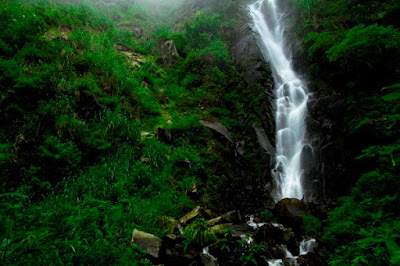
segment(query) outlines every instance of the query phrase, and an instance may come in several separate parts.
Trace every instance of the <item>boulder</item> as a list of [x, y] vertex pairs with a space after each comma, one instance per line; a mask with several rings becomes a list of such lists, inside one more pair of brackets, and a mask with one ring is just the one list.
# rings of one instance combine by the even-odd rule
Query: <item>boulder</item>
[[207, 226], [213, 226], [219, 223], [220, 223], [220, 222], [222, 218], [220, 215], [219, 217], [217, 217], [207, 221]]
[[163, 258], [163, 265], [202, 265], [198, 263], [201, 261], [200, 255], [198, 251], [193, 249], [189, 249], [185, 254], [183, 245], [181, 245], [174, 243], [173, 245], [172, 243], [165, 246], [165, 254], [166, 256], [164, 260]]
[[214, 226], [210, 228], [210, 232], [214, 233], [216, 235], [220, 235], [224, 233], [223, 230], [231, 228], [232, 224], [233, 223], [227, 223], [225, 224], [219, 224]]
[[151, 234], [141, 231], [134, 229], [132, 236], [132, 238], [131, 243], [135, 244], [145, 251], [150, 255], [155, 258], [158, 258], [160, 255], [160, 251], [162, 244], [162, 239], [159, 238]]
[[278, 202], [275, 206], [275, 210], [278, 217], [300, 217], [304, 215], [309, 213], [309, 208], [307, 203], [301, 200], [293, 198], [285, 198]]
[[175, 42], [172, 40], [165, 40], [158, 43], [158, 49], [159, 63], [165, 68], [166, 68], [173, 64], [178, 60], [179, 56], [179, 55], [176, 48]]
[[318, 254], [311, 252], [304, 255], [299, 256], [296, 260], [296, 265], [303, 266], [316, 266], [327, 265], [327, 264], [324, 259], [319, 256]]
[[243, 219], [241, 214], [240, 211], [236, 210], [232, 211], [231, 211], [224, 214], [215, 218], [208, 220], [207, 223], [208, 226], [213, 226], [217, 224], [223, 223], [227, 223], [238, 224], [243, 222]]
[[260, 228], [257, 232], [254, 237], [255, 241], [258, 242], [265, 241], [269, 239], [273, 239], [277, 242], [283, 244], [287, 244], [292, 237], [293, 237], [293, 233], [291, 229], [290, 228], [286, 228], [282, 226], [269, 224], [266, 224]]
[[231, 229], [230, 235], [235, 238], [241, 238], [241, 235], [244, 235], [248, 233], [248, 225], [246, 224], [234, 224], [230, 226], [229, 229]]
[[255, 125], [253, 125], [253, 127], [256, 133], [257, 137], [257, 139], [260, 145], [266, 152], [272, 156], [275, 156], [275, 149], [272, 145], [265, 131], [262, 127]]
[[240, 212], [241, 211], [235, 210], [228, 212], [224, 214], [221, 216], [224, 222], [233, 223], [238, 224], [243, 222], [243, 218]]
[[290, 227], [297, 233], [301, 233], [302, 227], [302, 216], [309, 213], [309, 208], [307, 203], [301, 200], [292, 198], [285, 198], [278, 202], [275, 206], [275, 211], [278, 218], [278, 222], [282, 224], [286, 227]]
[[204, 266], [215, 266], [219, 265], [216, 258], [211, 254], [210, 255], [209, 248], [207, 247], [202, 249], [204, 250], [203, 251], [200, 255], [201, 261]]

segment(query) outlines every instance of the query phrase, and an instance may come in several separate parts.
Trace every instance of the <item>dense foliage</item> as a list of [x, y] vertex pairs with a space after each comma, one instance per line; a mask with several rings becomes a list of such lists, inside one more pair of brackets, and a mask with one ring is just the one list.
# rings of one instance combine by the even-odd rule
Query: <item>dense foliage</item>
[[361, 167], [353, 170], [353, 188], [350, 196], [339, 199], [337, 206], [330, 215], [323, 239], [330, 256], [330, 265], [358, 265], [362, 264], [379, 265], [398, 264], [400, 260], [399, 210], [400, 116], [399, 87], [400, 67], [400, 38], [399, 23], [400, 7], [399, 1], [368, 1], [346, 0], [335, 1], [315, 0], [313, 1], [295, 1], [300, 15], [296, 19], [305, 26], [296, 28], [298, 36], [304, 39], [299, 52], [311, 69], [309, 74], [315, 81], [310, 84], [321, 96], [338, 95], [346, 99], [346, 116], [343, 120], [343, 136], [347, 149], [353, 151], [355, 161], [348, 163]]
[[[227, 149], [217, 141], [210, 141], [211, 132], [200, 126], [199, 119], [218, 117], [230, 128], [237, 126], [232, 118], [245, 107], [236, 91], [242, 90], [240, 76], [229, 64], [231, 60], [228, 50], [229, 33], [235, 21], [230, 18], [224, 18], [211, 9], [198, 12], [194, 18], [185, 20], [183, 33], [165, 30], [172, 9], [166, 9], [162, 14], [147, 16], [155, 10], [147, 9], [146, 2], [118, 1], [111, 5], [101, 1], [0, 1], [0, 89], [0, 153], [1, 175], [0, 213], [1, 261], [7, 265], [28, 264], [35, 257], [45, 264], [149, 264], [142, 252], [130, 244], [131, 231], [136, 228], [161, 236], [166, 233], [161, 225], [164, 216], [179, 218], [193, 206], [194, 199], [213, 206], [211, 193], [233, 174], [223, 159]], [[167, 60], [163, 46], [169, 40], [174, 40], [177, 48], [173, 60], [165, 66]], [[193, 242], [205, 241], [192, 234]], [[191, 190], [196, 190], [194, 198], [189, 198]]]
[[[5, 265], [29, 265], [34, 259], [42, 264], [60, 264], [141, 265], [151, 264], [144, 252], [131, 243], [131, 232], [136, 228], [162, 237], [170, 232], [164, 223], [181, 217], [196, 205], [203, 205], [217, 213], [231, 196], [230, 186], [235, 182], [236, 162], [229, 141], [201, 125], [200, 120], [219, 121], [232, 133], [232, 138], [246, 142], [240, 164], [248, 168], [249, 179], [257, 183], [265, 170], [251, 125], [260, 123], [255, 110], [266, 101], [262, 88], [248, 88], [241, 73], [234, 66], [230, 52], [239, 24], [239, 4], [229, 0], [214, 1], [212, 5], [191, 13], [190, 1], [176, 0], [174, 6], [160, 0], [150, 2], [143, 0], [86, 1], [20, 0], [0, 2], [0, 220], [1, 262]], [[320, 96], [337, 96], [345, 100], [346, 116], [337, 123], [343, 133], [343, 141], [351, 158], [346, 167], [352, 177], [346, 181], [353, 188], [339, 192], [348, 196], [338, 198], [326, 224], [311, 215], [302, 216], [304, 236], [321, 238], [331, 265], [383, 265], [400, 263], [399, 175], [400, 159], [400, 33], [399, 29], [400, 5], [398, 0], [293, 0], [288, 1], [298, 14], [294, 17], [296, 38], [304, 40], [297, 50], [298, 61], [304, 64], [303, 71], [311, 78], [310, 89]], [[183, 228], [185, 250], [217, 241], [230, 244], [228, 239], [218, 239], [202, 217]], [[246, 247], [247, 239], [243, 239], [232, 252], [242, 264], [256, 263], [267, 247], [257, 244]], [[275, 217], [270, 210], [260, 212], [261, 221], [268, 222]], [[229, 251], [229, 245], [221, 246]]]

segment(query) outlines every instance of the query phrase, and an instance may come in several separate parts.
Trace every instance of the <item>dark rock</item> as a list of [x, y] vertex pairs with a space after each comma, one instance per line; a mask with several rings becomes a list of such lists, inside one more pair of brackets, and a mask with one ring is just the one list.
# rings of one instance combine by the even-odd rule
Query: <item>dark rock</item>
[[248, 225], [246, 224], [233, 224], [228, 228], [232, 230], [230, 233], [231, 236], [235, 238], [239, 238], [240, 240], [241, 235], [246, 234], [248, 231]]
[[228, 130], [226, 126], [221, 123], [217, 121], [207, 121], [201, 120], [200, 123], [204, 126], [208, 128], [212, 129], [221, 134], [228, 140], [232, 143], [233, 143], [231, 134]]
[[221, 216], [223, 221], [225, 222], [238, 224], [243, 222], [243, 218], [240, 212], [240, 211], [235, 210], [224, 214]]
[[292, 198], [285, 198], [278, 202], [275, 207], [275, 210], [278, 217], [301, 217], [301, 216], [309, 213], [309, 209], [307, 203], [298, 199]]
[[163, 261], [163, 265], [168, 265], [172, 266], [181, 265], [202, 265], [200, 255], [198, 251], [196, 250], [191, 249], [189, 250], [185, 253], [182, 245], [178, 245], [174, 246], [166, 247], [166, 256], [164, 260]]
[[315, 253], [311, 252], [310, 252], [305, 255], [302, 255], [298, 257], [296, 261], [298, 263], [295, 265], [304, 266], [317, 266], [328, 265], [325, 261], [325, 260]]
[[256, 125], [253, 125], [253, 127], [256, 133], [257, 137], [257, 139], [260, 145], [266, 152], [272, 156], [275, 156], [275, 149], [272, 145], [266, 133], [263, 128]]
[[267, 241], [270, 239], [272, 239], [278, 243], [287, 245], [289, 242], [294, 236], [292, 231], [290, 228], [286, 228], [282, 226], [277, 225], [273, 225], [269, 223], [261, 227], [254, 236], [254, 240], [257, 242]]
[[278, 222], [282, 223], [285, 227], [289, 227], [293, 229], [296, 233], [300, 233], [302, 229], [302, 216], [309, 213], [309, 208], [307, 203], [301, 200], [292, 198], [285, 198], [278, 202], [275, 206], [275, 211], [278, 218]]
[[200, 254], [201, 262], [202, 262], [204, 266], [217, 266], [219, 265], [217, 259], [209, 252], [208, 248], [204, 248], [206, 249], [203, 249], [203, 253]]
[[325, 196], [323, 186], [324, 188], [324, 184], [322, 174], [320, 169], [319, 160], [319, 156], [318, 152], [314, 150], [311, 146], [305, 145], [302, 150], [301, 155], [301, 168], [304, 169], [303, 178], [304, 200], [308, 202], [313, 202], [317, 203], [323, 200], [324, 196]]
[[178, 60], [179, 56], [175, 44], [173, 40], [164, 40], [158, 43], [158, 50], [159, 62], [162, 66], [162, 67], [166, 68], [173, 64]]

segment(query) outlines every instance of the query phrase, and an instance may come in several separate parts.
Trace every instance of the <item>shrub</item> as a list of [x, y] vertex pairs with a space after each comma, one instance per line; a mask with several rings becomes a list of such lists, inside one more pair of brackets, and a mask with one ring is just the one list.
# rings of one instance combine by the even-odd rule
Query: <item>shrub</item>
[[47, 167], [53, 169], [57, 169], [64, 173], [69, 173], [73, 170], [76, 169], [81, 161], [81, 153], [76, 146], [72, 141], [63, 142], [54, 136], [50, 136], [44, 141], [44, 145], [40, 146], [41, 153], [40, 157], [48, 162]]
[[260, 218], [265, 222], [267, 222], [272, 219], [274, 215], [273, 214], [270, 210], [265, 210], [260, 213]]
[[190, 246], [203, 247], [212, 242], [216, 241], [216, 239], [217, 239], [215, 235], [207, 226], [206, 220], [203, 218], [198, 218], [190, 225], [185, 227], [184, 231], [184, 235], [186, 238], [184, 241], [184, 252], [186, 253], [188, 247]]
[[303, 215], [302, 217], [303, 225], [306, 236], [316, 236], [318, 232], [321, 228], [321, 223], [318, 218], [315, 217], [311, 215]]

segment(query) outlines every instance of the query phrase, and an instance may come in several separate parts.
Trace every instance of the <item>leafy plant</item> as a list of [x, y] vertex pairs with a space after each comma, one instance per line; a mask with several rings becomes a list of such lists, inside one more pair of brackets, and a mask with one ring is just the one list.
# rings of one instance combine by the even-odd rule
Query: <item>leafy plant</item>
[[265, 222], [267, 222], [272, 219], [274, 215], [273, 214], [270, 210], [265, 210], [260, 213], [260, 218]]
[[42, 151], [41, 158], [47, 159], [51, 161], [63, 169], [70, 170], [77, 167], [81, 160], [81, 153], [74, 143], [71, 141], [64, 143], [61, 142], [58, 138], [54, 136], [50, 136], [45, 140], [44, 145], [40, 147], [41, 153]]
[[305, 233], [306, 236], [316, 236], [318, 232], [321, 228], [321, 223], [318, 218], [315, 217], [309, 214], [307, 214], [302, 216], [302, 220]]
[[216, 241], [217, 239], [215, 235], [207, 226], [206, 220], [203, 218], [198, 218], [190, 225], [185, 227], [184, 231], [184, 235], [186, 238], [184, 241], [184, 252], [186, 252], [188, 247], [191, 246], [203, 247], [212, 242]]

